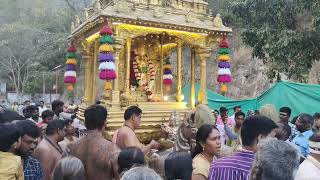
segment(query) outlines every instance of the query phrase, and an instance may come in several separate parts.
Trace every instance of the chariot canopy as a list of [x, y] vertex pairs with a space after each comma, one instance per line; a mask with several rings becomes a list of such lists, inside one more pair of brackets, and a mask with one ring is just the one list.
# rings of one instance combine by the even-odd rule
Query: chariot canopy
[[[192, 86], [190, 100], [191, 108], [195, 107], [196, 101], [203, 104], [207, 104], [206, 83], [206, 61], [222, 38], [231, 34], [232, 29], [223, 25], [220, 15], [212, 16], [208, 6], [208, 2], [204, 0], [94, 0], [92, 4], [81, 16], [77, 16], [72, 24], [69, 40], [73, 42], [81, 52], [85, 67], [85, 78], [84, 101], [83, 108], [99, 100], [108, 108], [109, 113], [107, 129], [110, 136], [123, 122], [123, 108], [132, 105], [138, 105], [144, 111], [142, 126], [137, 132], [144, 141], [161, 136], [160, 124], [168, 119], [170, 113], [174, 110], [184, 113], [187, 109], [182, 92], [182, 57], [183, 47], [189, 47], [191, 51], [191, 67], [183, 67], [190, 68], [191, 73], [190, 82]], [[97, 89], [98, 78], [99, 51], [101, 35], [99, 31], [104, 25], [112, 28], [112, 50], [117, 78], [112, 83], [112, 89]], [[200, 91], [199, 96], [195, 98], [195, 63], [197, 56], [200, 62]], [[175, 78], [173, 76], [173, 70], [168, 57], [173, 51], [177, 53]], [[97, 97], [97, 90], [103, 91], [103, 96]], [[79, 117], [84, 117], [81, 112]]]

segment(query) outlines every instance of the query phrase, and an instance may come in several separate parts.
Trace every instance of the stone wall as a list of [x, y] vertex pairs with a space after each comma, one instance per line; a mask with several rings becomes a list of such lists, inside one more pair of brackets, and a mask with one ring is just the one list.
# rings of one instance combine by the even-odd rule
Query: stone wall
[[55, 100], [60, 98], [60, 94], [47, 94], [43, 95], [42, 93], [28, 94], [24, 94], [22, 97], [20, 93], [18, 97], [18, 94], [16, 93], [7, 93], [7, 101], [11, 103], [16, 102], [22, 103], [23, 102], [27, 100], [31, 100], [36, 103], [40, 102], [41, 100], [45, 102], [46, 103], [50, 103]]

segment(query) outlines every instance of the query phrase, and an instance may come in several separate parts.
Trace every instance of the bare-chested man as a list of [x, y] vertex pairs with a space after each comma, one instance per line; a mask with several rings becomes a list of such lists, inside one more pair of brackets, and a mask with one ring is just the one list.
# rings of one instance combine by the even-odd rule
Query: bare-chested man
[[88, 135], [79, 140], [73, 144], [69, 145], [70, 154], [80, 159], [84, 165], [86, 172], [86, 179], [91, 180], [106, 180], [117, 179], [119, 178], [117, 164], [117, 160], [120, 150], [117, 146], [112, 143], [104, 138], [102, 134], [105, 128], [105, 124], [107, 116], [107, 110], [103, 106], [97, 105], [92, 105], [86, 109], [84, 113], [85, 119], [85, 125], [88, 131]]
[[55, 120], [48, 122], [48, 125], [46, 129], [46, 135], [41, 141], [35, 150], [34, 154], [35, 156], [40, 162], [42, 166], [44, 173], [45, 180], [51, 180], [53, 172], [58, 162], [62, 157], [63, 152], [61, 148], [58, 143], [64, 139], [65, 135], [65, 123], [61, 120]]
[[134, 146], [140, 148], [145, 154], [149, 152], [152, 149], [158, 149], [160, 145], [155, 141], [153, 140], [147, 145], [146, 146], [139, 142], [139, 141], [134, 131], [134, 130], [140, 126], [141, 122], [141, 117], [142, 111], [139, 107], [135, 106], [131, 106], [126, 109], [126, 110], [124, 114], [125, 123], [124, 124], [117, 132], [115, 136], [116, 136], [116, 144], [122, 149]]

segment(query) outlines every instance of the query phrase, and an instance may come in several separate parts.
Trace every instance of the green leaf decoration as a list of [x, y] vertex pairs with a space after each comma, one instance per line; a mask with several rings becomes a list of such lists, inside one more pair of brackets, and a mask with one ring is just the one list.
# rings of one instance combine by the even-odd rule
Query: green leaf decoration
[[230, 52], [229, 48], [220, 48], [219, 50], [219, 54], [230, 54]]
[[99, 39], [100, 44], [112, 44], [113, 42], [113, 38], [110, 36], [107, 35], [100, 37], [100, 41]]
[[76, 53], [74, 52], [68, 52], [66, 56], [68, 58], [75, 58], [76, 57]]

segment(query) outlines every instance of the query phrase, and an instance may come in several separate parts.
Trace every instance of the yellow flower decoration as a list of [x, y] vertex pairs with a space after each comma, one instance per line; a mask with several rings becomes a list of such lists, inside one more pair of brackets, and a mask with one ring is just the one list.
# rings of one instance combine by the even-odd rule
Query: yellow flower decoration
[[67, 58], [66, 64], [70, 64], [75, 65], [77, 64], [77, 62], [75, 58], [69, 58], [68, 60]]
[[223, 84], [222, 84], [220, 88], [220, 92], [222, 93], [226, 93], [228, 90], [228, 89], [227, 85]]
[[227, 55], [219, 55], [218, 58], [219, 61], [230, 61], [230, 57]]
[[104, 44], [100, 46], [99, 51], [100, 52], [113, 52], [114, 51], [113, 47], [107, 44]]
[[74, 88], [73, 84], [68, 84], [67, 87], [68, 92], [69, 91], [73, 91], [74, 89]]

